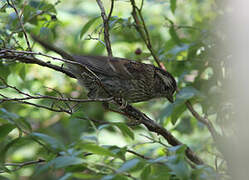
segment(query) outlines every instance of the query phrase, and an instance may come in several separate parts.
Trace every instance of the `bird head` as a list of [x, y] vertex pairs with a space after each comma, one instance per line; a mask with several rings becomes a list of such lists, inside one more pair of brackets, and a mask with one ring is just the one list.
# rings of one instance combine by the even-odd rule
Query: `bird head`
[[160, 91], [160, 94], [165, 97], [172, 103], [174, 102], [174, 100], [173, 96], [175, 91], [176, 91], [177, 87], [176, 82], [173, 76], [168, 72], [162, 69], [158, 68], [156, 68], [156, 74], [157, 74], [161, 81], [160, 85], [159, 83], [160, 89], [159, 87]]

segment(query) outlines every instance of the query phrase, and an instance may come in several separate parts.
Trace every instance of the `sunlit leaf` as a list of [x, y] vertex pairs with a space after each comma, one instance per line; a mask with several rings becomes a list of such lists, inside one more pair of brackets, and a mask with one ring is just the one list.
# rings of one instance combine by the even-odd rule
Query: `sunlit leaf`
[[171, 116], [171, 121], [173, 125], [177, 122], [178, 119], [186, 109], [186, 105], [184, 104], [180, 104], [182, 105], [175, 106], [174, 110]]
[[94, 23], [96, 20], [100, 18], [100, 16], [93, 18], [88, 21], [84, 26], [82, 29], [80, 34], [80, 38], [82, 38], [89, 29]]
[[0, 118], [5, 119], [10, 121], [8, 122], [14, 122], [12, 121], [19, 118], [19, 116], [14, 113], [10, 112], [3, 108], [0, 108]]
[[171, 162], [167, 162], [167, 165], [179, 179], [186, 180], [192, 179], [190, 178], [191, 172], [189, 165], [187, 164], [188, 163], [182, 160], [178, 161], [177, 163]]
[[182, 88], [179, 92], [178, 94], [177, 92], [176, 99], [186, 100], [190, 99], [195, 96], [197, 95], [201, 95], [199, 91], [192, 87], [184, 87], [186, 88]]
[[12, 124], [9, 123], [7, 124], [0, 125], [0, 140], [9, 134], [12, 130], [16, 128], [17, 127]]
[[174, 25], [171, 25], [169, 29], [169, 32], [172, 38], [175, 42], [177, 45], [181, 46], [182, 44], [182, 43], [175, 29]]
[[175, 13], [176, 5], [176, 0], [170, 0], [170, 7], [173, 14]]
[[172, 152], [175, 152], [176, 154], [180, 154], [184, 153], [187, 147], [186, 145], [179, 145], [171, 147], [168, 149], [168, 150]]
[[52, 166], [57, 169], [60, 168], [64, 168], [68, 166], [74, 165], [78, 165], [83, 163], [86, 162], [82, 159], [77, 157], [67, 156], [60, 156], [62, 157], [58, 157], [49, 162], [50, 166]]
[[109, 156], [116, 157], [116, 155], [107, 149], [97, 145], [96, 144], [88, 143], [89, 144], [84, 144], [80, 146], [84, 150], [88, 152], [90, 152], [96, 154], [105, 156]]
[[120, 172], [124, 172], [129, 170], [134, 167], [138, 164], [140, 160], [135, 158], [136, 159], [132, 159], [125, 162], [117, 171]]
[[149, 176], [151, 172], [151, 166], [149, 165], [145, 167], [142, 172], [140, 176], [141, 178], [141, 179], [145, 180], [149, 180]]
[[61, 150], [65, 148], [63, 144], [61, 142], [54, 138], [45, 134], [39, 133], [31, 133], [30, 135], [35, 137], [41, 140], [47, 144], [53, 149], [57, 151]]
[[134, 140], [134, 133], [133, 132], [126, 124], [122, 123], [111, 123], [113, 124], [119, 128], [124, 136], [128, 136], [129, 137], [133, 140]]

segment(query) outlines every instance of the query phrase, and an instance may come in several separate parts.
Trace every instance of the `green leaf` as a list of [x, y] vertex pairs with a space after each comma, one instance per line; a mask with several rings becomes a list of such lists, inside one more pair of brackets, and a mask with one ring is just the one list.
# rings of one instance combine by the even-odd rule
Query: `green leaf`
[[109, 23], [109, 27], [110, 29], [114, 28], [116, 24], [122, 25], [126, 26], [124, 25], [127, 25], [128, 22], [127, 21], [129, 20], [121, 18], [120, 18], [117, 16], [113, 16], [112, 18], [111, 16]]
[[45, 134], [39, 133], [31, 133], [30, 135], [35, 137], [41, 140], [47, 144], [50, 146], [48, 147], [50, 147], [56, 151], [59, 151], [65, 148], [63, 144], [56, 139], [52, 137]]
[[128, 136], [129, 137], [133, 140], [134, 140], [134, 134], [132, 130], [124, 123], [111, 123], [118, 127], [124, 136]]
[[15, 147], [15, 149], [18, 149], [18, 147], [25, 145], [28, 143], [30, 143], [30, 141], [29, 137], [25, 136], [26, 137], [19, 137], [15, 139], [14, 139], [9, 142], [3, 147], [1, 147], [0, 156], [0, 161], [4, 161], [5, 157], [5, 156], [7, 152], [10, 148]]
[[173, 112], [171, 116], [171, 123], [174, 125], [177, 121], [178, 119], [181, 115], [186, 109], [186, 105], [185, 104], [181, 104], [181, 105], [175, 107]]
[[68, 166], [75, 165], [79, 165], [85, 162], [82, 158], [75, 157], [71, 156], [60, 156], [62, 157], [58, 157], [49, 162], [50, 166], [52, 166], [57, 169], [60, 168], [64, 168]]
[[[11, 72], [8, 65], [4, 64], [0, 61], [0, 70], [1, 68], [0, 72], [0, 76], [4, 79], [6, 80], [8, 76]], [[1, 80], [0, 82], [1, 84]]]
[[15, 12], [13, 12], [9, 14], [7, 28], [10, 30], [16, 30], [17, 26], [18, 28], [19, 23], [18, 18]]
[[194, 131], [194, 127], [197, 125], [192, 125], [191, 121], [191, 117], [187, 116], [184, 116], [174, 129], [180, 133], [183, 134], [190, 134]]
[[[11, 173], [11, 169], [10, 171], [7, 167], [5, 167], [4, 163], [0, 162], [0, 172], [2, 172], [3, 174], [3, 172], [7, 173]], [[10, 180], [2, 176], [0, 176], [0, 180]]]
[[44, 0], [43, 4], [44, 3], [41, 7], [40, 5], [41, 9], [41, 10], [46, 11], [47, 11], [51, 12], [56, 13], [56, 10], [54, 5], [52, 4], [46, 3]]
[[98, 141], [97, 137], [95, 136], [82, 136], [80, 139], [86, 142], [92, 142], [97, 143]]
[[48, 163], [41, 166], [37, 169], [36, 168], [35, 175], [36, 176], [42, 173], [43, 172], [47, 171], [52, 168], [58, 169], [60, 168], [64, 168], [74, 165], [80, 165], [84, 163], [85, 161], [81, 158], [76, 157], [72, 156], [59, 156], [52, 160], [48, 162]]
[[27, 67], [23, 65], [20, 70], [19, 73], [19, 75], [24, 82], [26, 75], [26, 68], [24, 67]]
[[15, 65], [10, 67], [11, 72], [14, 72], [20, 76], [22, 80], [25, 80], [26, 72], [26, 68], [24, 67], [27, 67], [23, 64], [17, 64], [19, 63], [15, 64]]
[[76, 111], [78, 112], [74, 112], [69, 119], [68, 130], [70, 134], [69, 134], [72, 140], [74, 140], [79, 139], [82, 135], [83, 132], [86, 131], [89, 123], [89, 121], [81, 119], [84, 118], [85, 118], [85, 112], [81, 111]]
[[66, 180], [71, 179], [72, 175], [72, 173], [66, 173], [66, 174], [59, 178], [58, 180]]
[[169, 34], [170, 32], [171, 37], [175, 42], [177, 45], [181, 46], [182, 44], [182, 43], [176, 31], [175, 30], [174, 24], [172, 24], [169, 29]]
[[175, 13], [176, 5], [176, 0], [170, 0], [170, 7], [173, 14]]
[[164, 119], [170, 116], [173, 112], [174, 108], [174, 104], [170, 103], [172, 104], [168, 104], [167, 102], [167, 106], [162, 109], [159, 116], [160, 122], [160, 124], [163, 124]]
[[191, 172], [191, 170], [189, 166], [186, 161], [182, 160], [175, 162], [169, 161], [166, 163], [168, 167], [172, 170], [177, 177], [182, 180], [188, 180], [192, 178], [190, 178]]
[[118, 172], [125, 172], [136, 166], [140, 161], [141, 160], [134, 158], [136, 159], [132, 159], [130, 160], [125, 162], [117, 171]]
[[96, 154], [105, 156], [109, 156], [116, 157], [116, 155], [107, 149], [99, 146], [95, 144], [90, 143], [88, 144], [84, 144], [80, 146], [81, 148], [82, 146], [83, 150]]
[[23, 13], [24, 21], [25, 23], [33, 14], [34, 16], [35, 11], [37, 10], [29, 5], [27, 5], [25, 6], [24, 7]]
[[15, 114], [7, 111], [6, 109], [2, 108], [0, 110], [0, 119], [7, 120], [9, 123], [14, 124], [19, 128], [31, 132], [32, 130], [30, 123], [26, 121], [27, 120]]
[[149, 163], [153, 163], [162, 162], [162, 163], [168, 160], [168, 157], [166, 156], [162, 156], [155, 159], [152, 159], [148, 160]]
[[117, 146], [104, 146], [106, 147], [113, 153], [117, 156], [115, 157], [117, 157], [123, 160], [124, 162], [126, 158], [126, 156], [125, 155], [127, 151], [127, 147], [123, 147], [121, 148]]
[[112, 179], [116, 176], [111, 174], [106, 176], [105, 175], [102, 179], [101, 177], [101, 180], [114, 180]]
[[10, 122], [14, 122], [12, 121], [19, 118], [19, 116], [13, 113], [9, 112], [5, 109], [4, 108], [0, 108], [0, 118], [5, 119], [6, 119]]
[[16, 120], [15, 119], [15, 124], [20, 128], [23, 130], [25, 130], [29, 132], [32, 132], [32, 128], [30, 123], [24, 118], [21, 117], [19, 118]]
[[141, 179], [145, 180], [149, 180], [149, 176], [151, 172], [151, 166], [149, 165], [147, 165], [143, 170], [140, 176], [141, 176]]
[[201, 94], [199, 91], [192, 87], [184, 87], [186, 88], [182, 88], [179, 92], [179, 93], [176, 94], [176, 100], [186, 100], [190, 99], [195, 96], [198, 95], [200, 96]]
[[193, 169], [192, 174], [192, 176], [190, 176], [194, 179], [203, 180], [216, 180], [218, 176], [214, 169], [206, 165], [197, 165], [195, 169]]
[[181, 145], [179, 145], [168, 148], [169, 151], [174, 152], [177, 154], [184, 154], [186, 149], [187, 149], [187, 146], [183, 144]]
[[73, 172], [73, 177], [77, 178], [78, 179], [86, 179], [87, 180], [87, 179], [91, 180], [92, 178], [92, 180], [96, 179], [96, 180], [101, 178], [102, 176], [98, 174], [91, 174], [87, 171], [82, 171], [84, 172], [74, 173]]
[[171, 121], [173, 125], [174, 124], [178, 121], [177, 120], [186, 109], [186, 105], [183, 103], [187, 100], [190, 99], [196, 95], [201, 96], [201, 94], [199, 91], [192, 87], [184, 87], [186, 88], [182, 88], [176, 95], [176, 99], [174, 103], [170, 104], [164, 108], [163, 109], [160, 115], [161, 124], [163, 122], [161, 121], [168, 117], [171, 117]]
[[1, 140], [9, 134], [12, 130], [16, 128], [17, 127], [12, 124], [8, 123], [9, 124], [4, 124], [0, 126], [0, 140]]
[[76, 118], [86, 117], [85, 116], [85, 112], [83, 111], [78, 111], [76, 112], [75, 112], [71, 115], [70, 120]]
[[84, 26], [81, 31], [80, 36], [81, 39], [84, 35], [94, 23], [96, 20], [100, 18], [100, 16], [93, 18], [88, 21]]
[[42, 39], [49, 41], [52, 41], [54, 36], [53, 35], [53, 34], [50, 28], [45, 27], [41, 27], [40, 31], [40, 35]]

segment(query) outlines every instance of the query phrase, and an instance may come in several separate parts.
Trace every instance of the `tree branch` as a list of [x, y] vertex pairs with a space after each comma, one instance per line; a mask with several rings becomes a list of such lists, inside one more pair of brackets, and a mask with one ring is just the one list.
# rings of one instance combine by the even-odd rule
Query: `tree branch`
[[208, 129], [212, 136], [215, 141], [216, 141], [218, 136], [219, 136], [213, 125], [209, 120], [209, 119], [201, 117], [194, 109], [190, 101], [186, 101], [185, 103], [187, 107], [191, 113], [198, 121], [202, 123], [206, 126], [207, 126]]
[[[162, 136], [166, 139], [169, 144], [173, 146], [182, 145], [183, 143], [174, 137], [171, 133], [161, 126], [147, 116], [146, 115], [135, 108], [128, 104], [123, 110], [126, 114], [126, 116], [132, 119], [134, 119], [141, 122], [149, 131], [157, 133], [157, 134]], [[204, 162], [188, 147], [187, 146], [186, 155], [192, 162], [193, 162], [197, 164], [203, 164]], [[121, 104], [120, 105], [121, 107]]]
[[113, 10], [113, 5], [114, 1], [112, 0], [112, 4], [110, 13], [108, 17], [106, 15], [105, 10], [104, 8], [101, 0], [96, 0], [99, 7], [101, 11], [101, 15], [103, 20], [104, 28], [104, 38], [106, 46], [106, 47], [108, 54], [109, 57], [112, 57], [113, 55], [111, 47], [111, 45], [109, 37], [109, 20], [111, 16], [112, 8]]
[[[143, 17], [142, 13], [143, 1], [142, 1], [140, 9], [136, 6], [136, 4], [134, 0], [130, 0], [133, 9], [132, 11], [132, 15], [136, 25], [135, 26], [135, 27], [142, 38], [147, 47], [151, 53], [151, 54], [156, 62], [158, 66], [162, 68], [162, 64], [161, 66], [160, 61], [155, 52], [152, 46], [152, 45], [148, 30]], [[141, 22], [140, 20], [141, 18]]]
[[[128, 118], [132, 119], [145, 125], [147, 128], [149, 130], [163, 136], [168, 142], [170, 145], [175, 146], [183, 144], [171, 134], [171, 133], [151, 119], [143, 113], [131, 106], [131, 105], [127, 104], [125, 108], [122, 108], [122, 110]], [[141, 13], [142, 7], [139, 10], [137, 7], [134, 0], [130, 0], [133, 8], [133, 12], [132, 12], [134, 19], [136, 23], [136, 27], [138, 31], [142, 37], [144, 41], [158, 65], [160, 67], [161, 67], [160, 62], [155, 53], [152, 47], [151, 42], [148, 31]], [[112, 56], [112, 51], [110, 50], [111, 46], [109, 46], [110, 42], [109, 37], [109, 24], [108, 20], [109, 20], [106, 16], [104, 8], [102, 3], [101, 0], [96, 0], [101, 10], [101, 13], [104, 24], [104, 35], [105, 41], [107, 45], [107, 49], [109, 57]], [[189, 159], [197, 164], [203, 164], [203, 161], [188, 147], [187, 146], [186, 155]], [[139, 13], [140, 11], [139, 16], [142, 20], [143, 30], [141, 29], [140, 24], [141, 24], [138, 17], [137, 12], [138, 11]], [[115, 102], [120, 106], [118, 107], [123, 107], [123, 105], [121, 101], [115, 100]], [[143, 2], [142, 0], [142, 4], [143, 6]], [[144, 34], [145, 31], [145, 36]]]
[[53, 59], [54, 60], [68, 61], [68, 60], [57, 58], [40, 53], [36, 53], [31, 51], [22, 51], [7, 49], [0, 49], [0, 59], [13, 60], [17, 60], [23, 63], [32, 64], [37, 64], [41, 66], [47, 67], [63, 73], [72, 78], [76, 78], [70, 71], [62, 67], [55, 65], [54, 65], [49, 62], [45, 62], [36, 58], [37, 57], [29, 56], [32, 55], [39, 55], [49, 57]]

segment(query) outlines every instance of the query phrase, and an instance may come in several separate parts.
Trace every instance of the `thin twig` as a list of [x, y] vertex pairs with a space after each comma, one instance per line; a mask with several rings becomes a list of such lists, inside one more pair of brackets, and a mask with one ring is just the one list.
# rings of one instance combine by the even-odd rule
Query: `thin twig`
[[13, 8], [18, 18], [20, 25], [22, 29], [22, 31], [24, 35], [28, 48], [29, 51], [31, 51], [31, 48], [30, 43], [28, 39], [27, 34], [25, 30], [24, 26], [22, 22], [21, 15], [19, 15], [18, 11], [15, 6], [13, 2], [13, 0], [11, 0], [11, 4], [9, 0], [7, 0], [8, 5]]
[[[135, 22], [136, 26], [135, 25], [136, 28], [143, 40], [150, 52], [156, 62], [158, 66], [162, 68], [162, 64], [161, 66], [160, 61], [156, 54], [154, 49], [153, 49], [151, 41], [148, 30], [143, 17], [142, 12], [143, 2], [142, 0], [141, 7], [139, 8], [137, 7], [135, 2], [134, 0], [130, 0], [133, 9], [132, 11], [132, 15]], [[140, 20], [141, 18], [141, 22]]]
[[121, 174], [130, 178], [133, 180], [138, 180], [138, 179], [134, 177], [129, 173], [124, 171], [120, 171], [116, 169], [109, 165], [103, 163], [99, 163], [91, 162], [90, 164], [97, 166], [99, 166], [109, 169], [115, 174]]
[[[109, 57], [112, 57], [113, 55], [111, 47], [111, 45], [109, 37], [109, 18], [107, 18], [104, 7], [101, 0], [96, 0], [99, 7], [101, 11], [101, 15], [103, 20], [104, 28], [104, 36], [106, 47], [108, 54]], [[111, 14], [108, 15], [111, 16]], [[113, 5], [113, 2], [112, 3]]]
[[190, 101], [186, 101], [185, 103], [187, 107], [191, 113], [197, 120], [205, 125], [206, 125], [212, 136], [214, 140], [216, 140], [218, 135], [218, 134], [213, 125], [210, 121], [209, 119], [201, 117], [194, 109]]
[[[5, 96], [5, 97], [4, 98], [6, 99], [0, 99], [0, 100], [4, 102], [5, 101], [22, 101], [34, 99], [47, 99], [60, 101], [71, 102], [77, 102], [81, 103], [90, 102], [108, 102], [112, 100], [114, 98], [106, 98], [100, 99], [102, 98], [96, 99], [98, 98], [94, 99], [83, 99], [67, 98], [62, 98], [51, 96], [42, 95], [40, 96], [32, 96], [30, 95], [29, 97], [19, 98], [9, 98]], [[4, 96], [5, 95], [0, 94], [0, 96]]]
[[[45, 62], [34, 57], [28, 55], [31, 54], [44, 55], [41, 53], [36, 53], [29, 51], [20, 51], [8, 49], [3, 49], [1, 50], [0, 51], [0, 59], [13, 60], [17, 60], [23, 63], [32, 64], [38, 64], [38, 65], [50, 68], [63, 73], [67, 75], [72, 78], [76, 78], [70, 71], [62, 67], [55, 65], [54, 65], [49, 62]], [[51, 57], [52, 59], [57, 60], [65, 61], [65, 59], [59, 58]], [[46, 56], [45, 54], [44, 56]]]
[[151, 158], [138, 153], [132, 150], [128, 150], [126, 151], [137, 156], [143, 159], [147, 160], [151, 160]]
[[49, 107], [42, 105], [37, 104], [25, 101], [15, 101], [21, 104], [25, 104], [37, 107], [37, 108], [41, 108], [49, 110], [55, 112], [63, 112], [68, 114], [72, 114], [72, 112], [67, 110], [60, 107], [57, 109], [50, 107]]
[[[61, 49], [56, 47], [49, 43], [44, 41], [38, 37], [34, 35], [32, 35], [32, 37], [35, 41], [39, 43], [44, 47], [47, 49], [51, 50], [57, 53], [63, 57], [67, 59], [64, 59], [55, 58], [55, 60], [59, 60], [67, 63], [77, 65], [82, 68], [87, 72], [91, 74], [95, 79], [99, 86], [111, 97], [112, 95], [105, 87], [98, 76], [90, 69], [86, 66], [78, 62], [76, 58], [73, 56], [69, 54], [65, 51]], [[54, 58], [54, 57], [46, 55], [39, 53], [39, 54], [47, 57]]]
[[[14, 169], [9, 171], [13, 172], [18, 170], [23, 167], [31, 165], [38, 164], [46, 162], [44, 159], [37, 159], [39, 160], [30, 161], [19, 163], [6, 163], [2, 165], [5, 167], [10, 166], [17, 167]], [[7, 172], [3, 170], [1, 171], [0, 172], [1, 173], [3, 173]]]
[[107, 18], [108, 23], [110, 19], [113, 11], [114, 5], [114, 0], [111, 0], [111, 6], [109, 14]]

